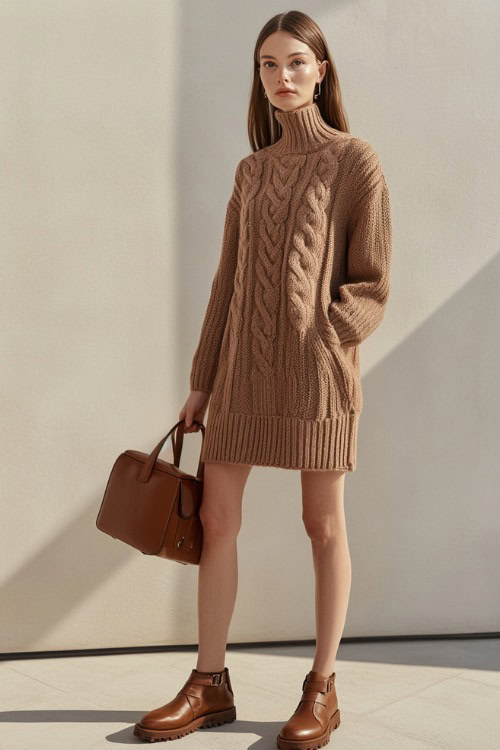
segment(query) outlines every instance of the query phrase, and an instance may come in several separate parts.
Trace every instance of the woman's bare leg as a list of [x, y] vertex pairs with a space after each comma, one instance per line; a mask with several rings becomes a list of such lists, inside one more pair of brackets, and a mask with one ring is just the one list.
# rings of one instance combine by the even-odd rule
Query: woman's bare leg
[[243, 464], [217, 463], [205, 462], [203, 498], [200, 510], [200, 517], [203, 528], [203, 545], [198, 574], [198, 657], [196, 669], [199, 671], [214, 672], [223, 670], [225, 666], [225, 656], [228, 632], [236, 599], [238, 576], [237, 553], [237, 537], [242, 523], [242, 501], [245, 485], [252, 466]]
[[334, 671], [337, 652], [346, 619], [351, 583], [351, 562], [344, 511], [344, 489], [345, 471], [304, 471], [301, 474], [303, 512], [302, 518], [308, 535], [311, 539], [313, 560], [316, 579], [315, 593], [316, 643], [315, 657], [311, 669], [329, 675]]

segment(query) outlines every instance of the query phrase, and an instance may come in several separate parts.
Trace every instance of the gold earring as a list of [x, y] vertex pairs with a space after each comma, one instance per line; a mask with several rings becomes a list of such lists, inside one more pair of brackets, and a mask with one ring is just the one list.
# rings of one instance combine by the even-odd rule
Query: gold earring
[[314, 94], [314, 98], [317, 99], [319, 96], [321, 92], [321, 80], [319, 83], [319, 88], [318, 93]]

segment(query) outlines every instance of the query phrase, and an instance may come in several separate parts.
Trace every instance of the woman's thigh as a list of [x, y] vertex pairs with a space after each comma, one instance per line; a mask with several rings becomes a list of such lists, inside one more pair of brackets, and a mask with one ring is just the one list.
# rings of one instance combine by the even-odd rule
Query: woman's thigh
[[237, 529], [241, 526], [242, 510], [242, 502], [245, 486], [253, 465], [232, 463], [214, 462], [206, 461], [204, 470], [203, 497], [200, 509], [200, 517], [205, 528], [211, 526]]

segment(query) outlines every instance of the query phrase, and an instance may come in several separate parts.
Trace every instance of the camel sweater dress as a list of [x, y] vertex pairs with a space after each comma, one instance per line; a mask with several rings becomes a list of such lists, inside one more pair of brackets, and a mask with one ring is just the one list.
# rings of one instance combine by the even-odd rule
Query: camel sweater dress
[[312, 470], [340, 469], [355, 471], [358, 421], [363, 405], [360, 377], [359, 346], [381, 323], [388, 298], [392, 239], [392, 226], [388, 188], [377, 153], [365, 139], [338, 131], [325, 122], [316, 103], [292, 112], [274, 111], [282, 130], [278, 141], [243, 158], [236, 167], [234, 186], [227, 206], [221, 253], [191, 370], [190, 388], [211, 393], [201, 460]]

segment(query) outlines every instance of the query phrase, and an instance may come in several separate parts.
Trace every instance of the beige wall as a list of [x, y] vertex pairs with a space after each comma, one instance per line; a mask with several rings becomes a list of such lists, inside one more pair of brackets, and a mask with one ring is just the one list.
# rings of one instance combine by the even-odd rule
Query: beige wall
[[[108, 2], [0, 1], [1, 297], [2, 484], [0, 651], [11, 651], [196, 643], [196, 568], [146, 557], [96, 530], [95, 520], [112, 463], [124, 448], [151, 450], [175, 421], [188, 393], [189, 370], [219, 253], [225, 209], [237, 160], [249, 152], [245, 129], [253, 44], [264, 21], [283, 8], [280, 3]], [[382, 158], [391, 192], [395, 228], [391, 300], [382, 327], [362, 347], [364, 408], [360, 423], [358, 469], [346, 479], [345, 497], [354, 582], [345, 636], [498, 631], [499, 486], [498, 221], [499, 120], [496, 39], [500, 10], [494, 2], [447, 2], [308, 3], [306, 9], [322, 26], [338, 68], [352, 131], [372, 142]], [[314, 582], [310, 549], [301, 521], [300, 473], [256, 467], [250, 475], [244, 502], [244, 521], [239, 540], [240, 582], [230, 641], [314, 638]], [[189, 435], [182, 465], [190, 471], [196, 468], [201, 435]]]

